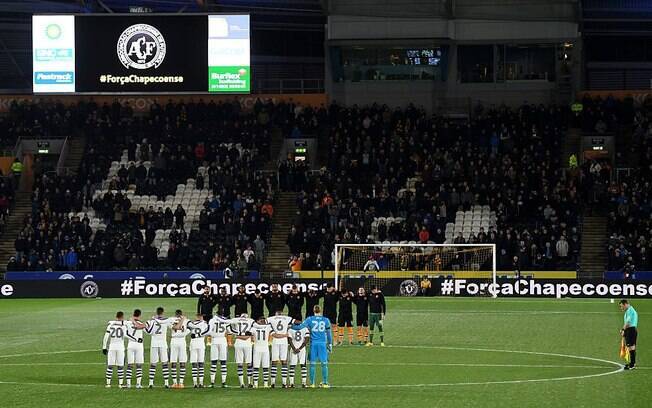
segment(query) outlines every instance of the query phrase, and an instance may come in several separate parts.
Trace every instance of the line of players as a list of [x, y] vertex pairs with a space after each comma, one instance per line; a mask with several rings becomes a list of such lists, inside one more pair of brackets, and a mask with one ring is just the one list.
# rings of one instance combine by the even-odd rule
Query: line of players
[[304, 293], [300, 292], [294, 285], [288, 294], [283, 293], [277, 284], [272, 284], [269, 293], [263, 294], [257, 290], [252, 294], [246, 294], [243, 286], [239, 287], [237, 293], [230, 296], [223, 287], [218, 294], [211, 294], [210, 287], [205, 287], [203, 295], [198, 299], [197, 312], [202, 314], [207, 321], [213, 316], [213, 310], [217, 307], [217, 314], [226, 317], [230, 317], [231, 307], [235, 306], [235, 317], [247, 312], [255, 320], [263, 315], [265, 307], [271, 317], [278, 311], [283, 311], [287, 305], [287, 315], [297, 320], [302, 320], [302, 309], [305, 304], [305, 317], [313, 315], [313, 308], [323, 297], [323, 315], [330, 320], [336, 345], [342, 345], [344, 341], [345, 328], [347, 332], [349, 345], [354, 343], [353, 322], [353, 304], [356, 308], [357, 343], [373, 346], [374, 329], [378, 327], [381, 347], [384, 345], [384, 333], [383, 322], [386, 311], [386, 304], [383, 294], [376, 286], [372, 286], [370, 294], [361, 286], [355, 294], [345, 290], [340, 285], [340, 290], [336, 290], [335, 286], [331, 285], [324, 291], [310, 290]]
[[[294, 381], [296, 365], [301, 365], [302, 386], [306, 387], [306, 350], [310, 335], [308, 329], [292, 330], [292, 321], [301, 321], [301, 307], [296, 308], [300, 298], [306, 298], [307, 315], [312, 315], [314, 305], [318, 305], [320, 297], [324, 297], [324, 316], [332, 322], [336, 321], [336, 304], [340, 302], [340, 331], [333, 325], [333, 334], [338, 333], [341, 345], [344, 326], [349, 327], [349, 342], [352, 343], [352, 318], [351, 303], [358, 305], [357, 316], [359, 342], [365, 334], [362, 330], [367, 326], [369, 306], [371, 307], [372, 325], [377, 321], [381, 335], [381, 346], [383, 339], [382, 322], [386, 309], [383, 295], [374, 287], [368, 297], [362, 288], [357, 295], [347, 292], [335, 291], [333, 285], [323, 292], [311, 291], [304, 296], [294, 286], [289, 294], [284, 295], [275, 284], [269, 293], [263, 296], [258, 291], [249, 297], [241, 290], [231, 298], [225, 291], [216, 296], [211, 295], [209, 286], [198, 301], [198, 310], [194, 320], [189, 320], [178, 309], [173, 318], [166, 318], [162, 307], [158, 308], [154, 317], [145, 323], [141, 319], [141, 311], [137, 309], [130, 320], [125, 320], [123, 312], [118, 312], [115, 319], [108, 324], [103, 341], [103, 351], [107, 356], [106, 386], [110, 388], [114, 367], [117, 371], [119, 386], [131, 387], [132, 376], [136, 376], [136, 388], [142, 388], [144, 357], [144, 333], [151, 335], [149, 377], [149, 387], [153, 388], [157, 365], [161, 364], [165, 388], [169, 388], [172, 377], [172, 388], [183, 388], [188, 358], [185, 337], [190, 336], [190, 360], [194, 387], [204, 387], [205, 337], [209, 337], [211, 367], [210, 372], [211, 387], [215, 386], [218, 362], [220, 366], [222, 387], [226, 387], [228, 346], [230, 335], [235, 338], [234, 348], [240, 386], [245, 388], [244, 371], [247, 371], [247, 386], [258, 388], [259, 368], [263, 369], [264, 387], [276, 387], [277, 365], [281, 364], [281, 375], [283, 387], [294, 387]], [[251, 303], [253, 320], [248, 317], [246, 306], [241, 303], [244, 297]], [[236, 318], [229, 319], [231, 305], [236, 305]], [[271, 315], [266, 320], [262, 313], [263, 302]], [[126, 357], [128, 366], [124, 371], [125, 352], [124, 341], [125, 337], [128, 341]], [[167, 331], [171, 332], [169, 359], [168, 360]], [[284, 305], [288, 306], [289, 316], [282, 315]], [[218, 315], [211, 316], [214, 305], [218, 306]], [[270, 338], [272, 347], [271, 358], [269, 350]], [[362, 310], [363, 299], [366, 303]]]

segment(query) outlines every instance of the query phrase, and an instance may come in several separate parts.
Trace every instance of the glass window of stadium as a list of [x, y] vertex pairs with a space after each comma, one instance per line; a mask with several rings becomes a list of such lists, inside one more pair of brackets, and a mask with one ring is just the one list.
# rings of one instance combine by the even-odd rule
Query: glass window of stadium
[[494, 60], [494, 44], [488, 44], [486, 45], [461, 45], [457, 47], [458, 59], [458, 80], [463, 83], [474, 83], [493, 82]]
[[496, 46], [497, 56], [497, 68], [496, 77], [497, 81], [554, 81], [556, 68], [556, 50], [558, 46], [554, 44], [500, 44]]
[[443, 53], [442, 48], [434, 46], [430, 47], [421, 46], [417, 47], [402, 46], [398, 47], [366, 46], [349, 46], [340, 48], [341, 53], [338, 57], [341, 61], [338, 80], [356, 81], [401, 80], [421, 80], [442, 81], [442, 66]]

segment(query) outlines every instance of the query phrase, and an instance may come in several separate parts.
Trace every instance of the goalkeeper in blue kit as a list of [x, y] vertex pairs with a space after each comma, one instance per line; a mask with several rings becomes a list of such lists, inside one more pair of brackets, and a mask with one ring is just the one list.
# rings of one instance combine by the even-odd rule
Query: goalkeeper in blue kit
[[292, 330], [300, 330], [304, 328], [308, 328], [310, 332], [310, 351], [309, 355], [310, 371], [310, 387], [315, 389], [316, 361], [321, 362], [322, 380], [320, 387], [325, 388], [330, 388], [328, 380], [328, 355], [332, 350], [332, 342], [331, 325], [329, 319], [321, 315], [321, 309], [319, 305], [315, 305], [313, 309], [315, 315], [309, 317], [302, 323], [293, 325]]

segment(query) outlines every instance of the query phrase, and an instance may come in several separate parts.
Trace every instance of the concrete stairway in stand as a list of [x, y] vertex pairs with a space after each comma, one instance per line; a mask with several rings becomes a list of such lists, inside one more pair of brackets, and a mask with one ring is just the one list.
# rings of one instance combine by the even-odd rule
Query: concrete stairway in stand
[[580, 160], [581, 138], [581, 130], [578, 128], [569, 128], [565, 136], [562, 146], [561, 153], [562, 155], [561, 160], [561, 164], [564, 168], [568, 168], [569, 164], [569, 159], [572, 154], [576, 155], [578, 159], [578, 165]]
[[290, 230], [296, 211], [296, 192], [278, 192], [276, 203], [274, 210], [272, 232], [268, 247], [266, 261], [264, 266], [265, 276], [271, 278], [281, 278], [288, 267], [289, 249], [286, 243], [287, 236]]
[[[0, 240], [0, 271], [6, 271], [6, 266], [11, 256], [15, 255], [14, 243], [23, 226], [24, 218], [31, 213], [31, 198], [33, 178], [31, 175], [31, 166], [24, 169], [24, 173], [18, 191], [16, 192], [14, 208], [11, 211], [6, 223], [5, 229], [2, 233]], [[71, 138], [69, 151], [64, 164], [69, 175], [76, 173], [82, 160], [85, 148], [86, 142], [84, 138]]]
[[606, 245], [608, 237], [608, 221], [607, 217], [603, 216], [585, 215], [583, 220], [582, 241], [582, 246], [580, 256], [581, 273], [578, 277], [589, 278], [601, 278], [605, 270], [608, 261], [606, 249]]

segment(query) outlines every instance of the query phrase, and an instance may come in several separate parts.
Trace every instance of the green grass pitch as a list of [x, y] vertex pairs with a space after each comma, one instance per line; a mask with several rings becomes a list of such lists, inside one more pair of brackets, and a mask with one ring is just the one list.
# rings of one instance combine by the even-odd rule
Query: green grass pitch
[[[178, 307], [192, 313], [195, 299], [161, 299], [25, 300], [0, 300], [0, 407], [59, 407], [144, 406], [167, 407], [211, 406], [322, 407], [328, 406], [385, 407], [652, 407], [652, 367], [649, 344], [648, 319], [652, 319], [652, 301], [632, 301], [640, 314], [638, 370], [625, 372], [619, 370], [618, 345], [622, 314], [609, 300], [584, 300], [389, 298], [386, 322], [386, 348], [345, 346], [335, 348], [330, 365], [331, 389], [200, 389], [168, 390], [161, 388], [160, 367], [154, 390], [121, 390], [104, 388], [104, 358], [100, 350], [105, 325], [119, 309], [128, 314], [135, 307], [143, 309], [145, 318], [151, 316], [156, 306], [162, 305], [170, 312]], [[237, 384], [235, 367], [229, 364], [229, 384]], [[143, 384], [147, 384], [147, 368], [145, 364]], [[192, 382], [188, 368], [186, 386]], [[146, 364], [149, 340], [146, 335]]]

